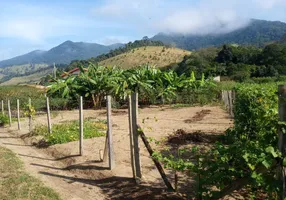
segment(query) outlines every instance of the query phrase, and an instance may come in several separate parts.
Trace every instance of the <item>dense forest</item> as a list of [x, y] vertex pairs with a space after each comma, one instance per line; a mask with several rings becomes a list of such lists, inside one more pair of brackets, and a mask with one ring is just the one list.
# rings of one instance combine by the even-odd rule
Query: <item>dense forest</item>
[[189, 56], [185, 56], [184, 60], [181, 62], [168, 67], [168, 69], [173, 69], [179, 74], [185, 73], [190, 74], [193, 70], [199, 77], [203, 73], [207, 76], [214, 76], [218, 75], [227, 76], [233, 80], [244, 81], [253, 77], [277, 77], [282, 75], [286, 75], [286, 34], [281, 41], [267, 45], [263, 48], [259, 48], [254, 46], [226, 45], [218, 48], [214, 47], [205, 48], [194, 52]]
[[286, 23], [281, 22], [277, 21], [271, 21], [252, 19], [248, 25], [248, 26], [223, 34], [217, 34], [197, 35], [169, 34], [161, 33], [154, 36], [151, 40], [161, 41], [165, 44], [173, 45], [179, 48], [182, 48], [190, 51], [208, 47], [213, 46], [221, 46], [225, 44], [253, 45], [259, 47], [263, 47], [266, 43], [275, 41], [280, 40], [282, 36], [286, 33]]

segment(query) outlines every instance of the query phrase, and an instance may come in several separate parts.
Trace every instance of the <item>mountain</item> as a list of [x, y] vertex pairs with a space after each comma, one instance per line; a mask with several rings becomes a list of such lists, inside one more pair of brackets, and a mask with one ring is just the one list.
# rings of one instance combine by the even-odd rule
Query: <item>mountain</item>
[[142, 65], [149, 63], [150, 65], [154, 65], [161, 68], [164, 67], [171, 65], [169, 64], [177, 63], [182, 61], [184, 57], [191, 54], [191, 53], [192, 52], [181, 49], [175, 48], [167, 48], [163, 46], [145, 46], [147, 47], [143, 47], [135, 48], [131, 51], [126, 52], [107, 59], [99, 62], [99, 65], [108, 66], [115, 66], [126, 69]]
[[124, 46], [125, 45], [120, 43], [107, 46], [102, 45], [94, 43], [75, 42], [67, 41], [53, 48], [48, 51], [42, 51], [38, 50], [19, 56], [6, 60], [0, 61], [0, 68], [2, 67], [16, 65], [20, 65], [32, 63], [40, 64], [41, 63], [50, 64], [54, 63], [59, 64], [67, 64], [74, 60], [79, 60], [86, 59], [100, 55], [116, 48]]
[[166, 44], [189, 50], [199, 49], [200, 48], [212, 46], [220, 46], [224, 44], [228, 44], [232, 43], [239, 44], [243, 44], [260, 46], [264, 46], [265, 43], [280, 40], [286, 32], [286, 23], [281, 22], [277, 21], [268, 21], [262, 20], [252, 19], [250, 23], [246, 27], [224, 34], [194, 35], [171, 34], [159, 33], [153, 37], [152, 40], [161, 41]]

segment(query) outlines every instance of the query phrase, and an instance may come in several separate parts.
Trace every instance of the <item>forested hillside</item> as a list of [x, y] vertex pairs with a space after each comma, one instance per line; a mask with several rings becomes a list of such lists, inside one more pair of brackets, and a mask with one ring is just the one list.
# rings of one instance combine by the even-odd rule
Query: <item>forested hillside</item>
[[202, 49], [194, 52], [190, 55], [185, 57], [183, 61], [177, 64], [168, 67], [173, 69], [180, 74], [184, 73], [189, 74], [193, 71], [199, 76], [203, 73], [207, 76], [211, 76], [220, 75], [227, 76], [235, 80], [242, 81], [248, 79], [252, 77], [278, 77], [282, 75], [286, 75], [286, 44], [282, 41], [274, 43], [268, 45], [263, 48], [260, 48], [253, 46], [225, 45], [222, 47], [217, 48], [213, 47]]
[[225, 34], [221, 34], [215, 35], [211, 34], [205, 35], [193, 35], [171, 34], [167, 34], [161, 33], [153, 37], [152, 40], [162, 41], [163, 43], [176, 46], [176, 47], [191, 50], [212, 46], [220, 46], [224, 44], [254, 45], [260, 47], [264, 46], [264, 44], [269, 42], [276, 41], [280, 40], [282, 36], [286, 33], [286, 23], [281, 22], [277, 21], [271, 21], [259, 20], [253, 19], [248, 26]]
[[94, 43], [75, 42], [67, 41], [53, 48], [48, 51], [42, 51], [38, 50], [16, 57], [6, 60], [0, 62], [0, 68], [10, 66], [30, 64], [54, 64], [52, 63], [61, 64], [67, 64], [76, 59], [86, 59], [100, 55], [108, 52], [113, 49], [123, 46], [123, 44], [117, 44], [106, 46]]

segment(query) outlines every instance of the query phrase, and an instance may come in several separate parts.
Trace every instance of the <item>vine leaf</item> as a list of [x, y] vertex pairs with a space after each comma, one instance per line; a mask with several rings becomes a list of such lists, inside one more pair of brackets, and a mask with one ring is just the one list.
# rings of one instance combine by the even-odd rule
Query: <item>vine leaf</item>
[[270, 146], [266, 148], [266, 152], [271, 153], [274, 158], [278, 157], [278, 156], [273, 147], [271, 146]]
[[286, 158], [284, 158], [283, 161], [283, 166], [286, 167]]

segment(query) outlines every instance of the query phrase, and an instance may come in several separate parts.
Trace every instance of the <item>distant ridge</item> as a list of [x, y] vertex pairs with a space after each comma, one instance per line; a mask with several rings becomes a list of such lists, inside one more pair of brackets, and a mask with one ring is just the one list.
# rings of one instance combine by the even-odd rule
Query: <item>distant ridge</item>
[[211, 46], [220, 46], [224, 44], [231, 44], [233, 43], [243, 45], [249, 45], [264, 46], [265, 43], [281, 40], [282, 36], [286, 34], [286, 23], [278, 21], [271, 21], [252, 19], [249, 25], [243, 28], [224, 34], [194, 35], [171, 34], [159, 33], [153, 37], [152, 40], [161, 41], [166, 44], [172, 45], [181, 48], [185, 49], [190, 50], [198, 49]]
[[54, 63], [61, 64], [67, 64], [74, 60], [80, 59], [78, 60], [86, 59], [100, 55], [114, 49], [124, 46], [125, 45], [120, 43], [107, 46], [94, 43], [74, 42], [68, 40], [61, 44], [47, 51], [36, 50], [26, 54], [19, 56], [6, 60], [0, 61], [0, 68], [3, 67], [15, 65], [20, 65], [32, 63], [41, 64], [41, 63], [50, 64]]

